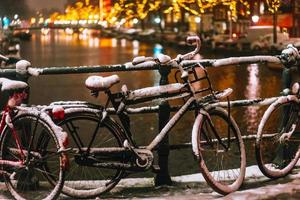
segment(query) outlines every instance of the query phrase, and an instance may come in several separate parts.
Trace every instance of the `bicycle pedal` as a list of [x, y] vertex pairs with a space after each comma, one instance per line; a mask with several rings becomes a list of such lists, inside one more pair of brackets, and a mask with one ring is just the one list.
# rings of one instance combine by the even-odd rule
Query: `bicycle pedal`
[[160, 168], [158, 165], [152, 165], [152, 171], [155, 173], [159, 173], [161, 169]]

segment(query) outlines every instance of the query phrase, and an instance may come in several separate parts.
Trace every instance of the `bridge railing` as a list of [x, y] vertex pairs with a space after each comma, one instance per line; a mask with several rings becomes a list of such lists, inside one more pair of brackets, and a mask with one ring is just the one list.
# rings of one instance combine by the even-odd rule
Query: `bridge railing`
[[[293, 66], [299, 66], [299, 53], [295, 55], [291, 49], [287, 48], [286, 50], [282, 51], [281, 55], [275, 56], [259, 56], [237, 57], [233, 57], [221, 59], [211, 59], [195, 60], [183, 61], [183, 65], [187, 67], [199, 64], [205, 67], [218, 67], [232, 65], [237, 65], [257, 63], [268, 63], [283, 64], [284, 68], [282, 74], [283, 88], [289, 88], [291, 84], [291, 79], [290, 68]], [[160, 65], [155, 63], [146, 67], [135, 66], [130, 63], [114, 65], [81, 66], [67, 67], [50, 67], [46, 68], [42, 67], [37, 67], [40, 75], [72, 74], [85, 73], [117, 72], [124, 71], [154, 70], [158, 70], [160, 74], [160, 85], [165, 85], [169, 83], [168, 76], [174, 67], [171, 65]], [[158, 162], [160, 169], [155, 179], [155, 185], [171, 184], [171, 181], [168, 169], [168, 158], [170, 149], [176, 149], [190, 147], [190, 144], [185, 144], [169, 145], [169, 140], [167, 135], [157, 148], [158, 154]], [[135, 108], [128, 108], [128, 114], [145, 113], [158, 113], [159, 129], [160, 131], [168, 121], [172, 111], [176, 111], [178, 107], [171, 107], [167, 101], [163, 101], [158, 106]], [[268, 105], [276, 100], [276, 96], [272, 98], [230, 101], [230, 106]], [[18, 74], [15, 69], [0, 69], [0, 77], [8, 77], [25, 81], [31, 78], [26, 75]], [[220, 102], [219, 105], [224, 107], [228, 106], [228, 102]], [[114, 109], [110, 107], [109, 112], [111, 113], [115, 113]], [[247, 136], [247, 138], [253, 138], [253, 136]]]

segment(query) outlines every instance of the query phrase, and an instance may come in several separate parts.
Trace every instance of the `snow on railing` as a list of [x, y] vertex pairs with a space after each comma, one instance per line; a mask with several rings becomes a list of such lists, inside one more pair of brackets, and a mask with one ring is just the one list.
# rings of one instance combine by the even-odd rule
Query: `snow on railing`
[[[115, 65], [105, 65], [83, 66], [77, 66], [69, 67], [71, 66], [59, 67], [46, 67], [48, 68], [38, 67], [36, 69], [40, 75], [63, 74], [89, 73], [102, 72], [109, 72], [128, 71], [151, 70], [157, 70], [161, 67], [177, 68], [173, 61], [169, 64], [161, 64], [157, 62], [151, 61], [145, 61], [147, 62], [137, 64], [135, 65], [131, 62], [123, 64]], [[182, 61], [183, 66], [191, 66], [198, 63], [206, 67], [217, 67], [230, 65], [234, 65], [256, 63], [281, 63], [280, 57], [276, 56], [250, 56], [246, 57], [233, 57], [221, 59], [214, 59], [192, 60], [188, 60]], [[13, 75], [17, 74], [15, 69], [0, 69], [0, 76]]]

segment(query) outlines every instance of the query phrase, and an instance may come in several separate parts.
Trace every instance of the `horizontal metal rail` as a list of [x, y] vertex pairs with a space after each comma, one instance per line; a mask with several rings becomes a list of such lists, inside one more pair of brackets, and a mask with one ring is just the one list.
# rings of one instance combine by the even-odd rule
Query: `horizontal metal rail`
[[252, 56], [236, 57], [232, 57], [220, 59], [210, 59], [194, 60], [190, 60], [182, 61], [183, 66], [188, 66], [199, 63], [205, 67], [218, 67], [232, 65], [252, 64], [259, 63], [270, 63], [281, 64], [281, 60], [278, 58], [281, 56], [267, 56], [261, 55], [259, 56]]
[[[50, 67], [36, 67], [39, 71], [41, 76], [42, 75], [68, 74], [87, 73], [112, 72], [127, 71], [152, 70], [158, 70], [161, 68], [177, 68], [173, 65], [152, 63], [144, 64], [132, 65], [132, 63], [128, 63], [115, 65], [104, 65], [86, 66]], [[244, 57], [233, 57], [221, 59], [211, 59], [195, 60], [191, 60], [183, 61], [182, 63], [185, 67], [194, 65], [199, 64], [203, 65], [205, 67], [218, 67], [232, 65], [250, 64], [259, 63], [274, 63], [281, 64], [279, 56], [248, 56]], [[17, 71], [14, 69], [0, 69], [0, 76], [15, 75]]]
[[[169, 146], [171, 151], [172, 150], [177, 150], [181, 149], [190, 148], [192, 147], [192, 143], [184, 143], [180, 144], [170, 144]], [[258, 137], [257, 136], [256, 134], [252, 134], [250, 135], [242, 136], [242, 139], [245, 140], [254, 140]], [[265, 134], [264, 133], [263, 138], [267, 139], [265, 138], [271, 138], [275, 136], [276, 135], [278, 134]], [[222, 142], [223, 140], [224, 142], [228, 140], [227, 138], [222, 138]], [[217, 142], [217, 139], [215, 139], [211, 142]], [[204, 141], [202, 142], [200, 143], [202, 144], [206, 144], [206, 142]], [[230, 138], [230, 140], [234, 140], [236, 138]]]

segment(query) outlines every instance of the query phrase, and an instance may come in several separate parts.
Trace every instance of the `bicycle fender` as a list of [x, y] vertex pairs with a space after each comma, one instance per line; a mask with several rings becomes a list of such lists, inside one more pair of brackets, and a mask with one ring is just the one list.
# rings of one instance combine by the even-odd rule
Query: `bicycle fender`
[[200, 155], [199, 154], [198, 146], [199, 146], [198, 142], [198, 138], [199, 128], [202, 122], [203, 118], [203, 116], [205, 116], [209, 118], [210, 117], [208, 113], [203, 109], [201, 109], [194, 122], [193, 128], [192, 131], [192, 139], [191, 137], [192, 143], [192, 149], [194, 154], [198, 159]]

